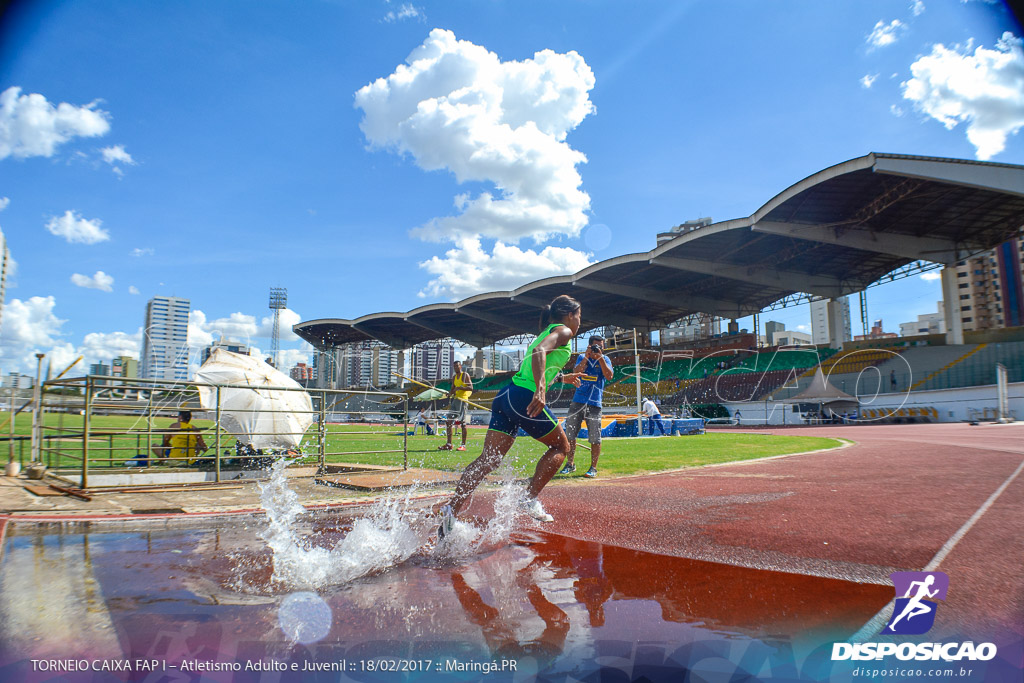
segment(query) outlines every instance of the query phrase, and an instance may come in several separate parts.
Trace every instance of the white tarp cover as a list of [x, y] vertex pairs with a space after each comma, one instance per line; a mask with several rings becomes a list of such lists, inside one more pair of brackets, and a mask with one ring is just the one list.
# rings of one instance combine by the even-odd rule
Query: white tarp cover
[[847, 402], [855, 404], [859, 404], [858, 398], [834, 387], [824, 375], [819, 366], [810, 385], [801, 393], [783, 401], [788, 404], [795, 403], [811, 403], [828, 404], [836, 402]]
[[[255, 448], [296, 448], [314, 418], [311, 398], [295, 380], [257, 358], [216, 348], [194, 377], [199, 383], [220, 385], [221, 427], [238, 438], [244, 444], [248, 444]], [[201, 407], [208, 411], [217, 411], [217, 387], [198, 386]]]

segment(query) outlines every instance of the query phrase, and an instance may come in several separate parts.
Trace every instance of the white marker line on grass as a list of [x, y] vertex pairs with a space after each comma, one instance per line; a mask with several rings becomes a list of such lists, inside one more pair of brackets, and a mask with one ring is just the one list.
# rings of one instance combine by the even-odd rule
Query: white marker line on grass
[[[932, 559], [921, 571], [934, 571], [949, 554], [959, 542], [971, 529], [1019, 474], [1024, 470], [1024, 460], [1003, 483], [962, 526], [946, 542]], [[850, 642], [862, 642], [880, 632], [888, 622], [888, 618], [895, 603], [894, 598], [855, 634], [851, 637]]]

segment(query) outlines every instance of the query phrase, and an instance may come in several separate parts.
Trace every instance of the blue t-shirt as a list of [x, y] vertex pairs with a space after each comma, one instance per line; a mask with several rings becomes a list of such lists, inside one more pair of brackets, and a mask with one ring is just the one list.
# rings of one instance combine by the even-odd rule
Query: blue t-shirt
[[596, 381], [581, 381], [580, 387], [576, 389], [573, 399], [574, 402], [602, 407], [603, 391], [606, 380], [603, 371], [603, 366], [606, 361], [603, 355], [598, 360], [586, 359], [586, 363], [585, 374], [597, 377]]

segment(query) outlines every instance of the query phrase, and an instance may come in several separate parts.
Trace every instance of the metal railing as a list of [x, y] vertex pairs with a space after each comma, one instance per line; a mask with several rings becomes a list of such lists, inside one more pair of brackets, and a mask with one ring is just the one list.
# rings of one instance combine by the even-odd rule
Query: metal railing
[[[31, 437], [9, 436], [11, 452], [18, 443], [19, 459], [24, 463], [24, 439], [31, 439], [31, 459], [41, 462], [54, 474], [73, 476], [82, 488], [88, 487], [90, 474], [137, 473], [199, 471], [211, 472], [219, 483], [225, 470], [262, 468], [278, 457], [296, 458], [298, 464], [316, 464], [321, 471], [330, 462], [353, 458], [357, 461], [385, 457], [392, 465], [400, 453], [402, 469], [408, 469], [408, 398], [406, 394], [382, 391], [356, 391], [265, 386], [255, 388], [192, 382], [90, 376], [45, 382], [34, 417]], [[233, 409], [227, 398], [251, 390], [265, 405], [241, 411]], [[176, 426], [180, 410], [192, 412], [192, 430], [182, 430]], [[304, 407], [282, 407], [284, 400], [305, 393], [310, 400], [298, 399]], [[331, 417], [340, 417], [360, 425], [329, 423]], [[381, 441], [367, 443], [369, 436], [383, 437]], [[200, 389], [207, 395], [206, 406], [200, 400]], [[384, 431], [402, 427], [397, 435]], [[359, 404], [352, 410], [345, 407], [352, 402]], [[281, 420], [291, 421], [291, 426], [281, 424]]]

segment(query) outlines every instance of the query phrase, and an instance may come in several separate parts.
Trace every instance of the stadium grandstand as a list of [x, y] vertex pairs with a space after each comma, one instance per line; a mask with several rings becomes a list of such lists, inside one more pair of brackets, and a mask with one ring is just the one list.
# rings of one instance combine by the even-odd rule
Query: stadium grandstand
[[[966, 330], [958, 306], [956, 266], [986, 250], [1020, 242], [1024, 220], [1024, 167], [1009, 164], [873, 153], [823, 170], [780, 192], [750, 216], [700, 227], [663, 241], [652, 251], [610, 258], [571, 275], [546, 278], [509, 291], [480, 294], [457, 302], [431, 304], [403, 313], [371, 313], [355, 319], [327, 318], [299, 322], [292, 329], [326, 356], [347, 344], [376, 340], [399, 350], [399, 367], [404, 367], [404, 351], [424, 341], [449, 338], [479, 349], [507, 340], [521, 344], [534, 332], [539, 308], [565, 292], [582, 301], [584, 318], [579, 335], [611, 326], [635, 332], [635, 343], [617, 342], [609, 353], [615, 373], [607, 388], [607, 405], [636, 410], [640, 395], [657, 398], [669, 412], [686, 411], [710, 418], [731, 416], [742, 407], [744, 422], [778, 424], [842, 418], [949, 421], [1024, 416], [1024, 297], [1021, 293], [1019, 249], [1015, 250], [1015, 277], [1004, 284], [1002, 329]], [[828, 343], [801, 347], [759, 346], [757, 334], [740, 333], [736, 322], [790, 296], [803, 294], [826, 299], [830, 316], [840, 297], [860, 292], [899, 269], [920, 261], [941, 264], [946, 333], [848, 342], [832, 325]], [[697, 341], [651, 346], [651, 333], [689, 315], [704, 314], [729, 320], [728, 333]], [[830, 414], [825, 405], [794, 402], [820, 371], [834, 389], [860, 398], [855, 414]], [[477, 379], [473, 401], [488, 402], [512, 373], [504, 372]], [[570, 387], [556, 385], [551, 404], [556, 411], [569, 405]], [[419, 395], [423, 387], [409, 387], [410, 396]]]

